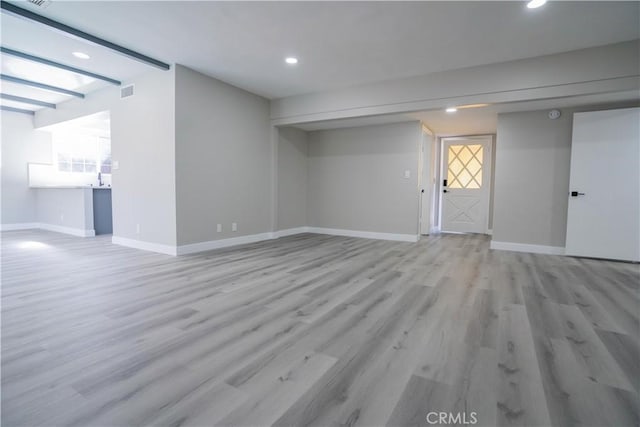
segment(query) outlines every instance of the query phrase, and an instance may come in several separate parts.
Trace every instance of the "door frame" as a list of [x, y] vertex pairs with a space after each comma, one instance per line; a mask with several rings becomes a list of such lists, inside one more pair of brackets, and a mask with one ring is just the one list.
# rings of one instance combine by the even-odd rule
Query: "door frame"
[[428, 235], [434, 232], [434, 200], [436, 179], [435, 170], [436, 163], [434, 153], [436, 145], [436, 136], [429, 128], [422, 124], [420, 138], [418, 175], [418, 187], [419, 191], [418, 195], [419, 209], [418, 225], [419, 235]]
[[[443, 200], [444, 188], [443, 184], [448, 168], [445, 167], [445, 163], [447, 154], [445, 147], [446, 142], [465, 141], [474, 140], [487, 143], [488, 151], [483, 157], [483, 168], [486, 174], [488, 189], [484, 196], [484, 203], [486, 211], [485, 220], [483, 227], [483, 234], [491, 235], [491, 229], [489, 226], [489, 218], [491, 211], [490, 203], [492, 198], [493, 188], [493, 167], [494, 135], [490, 134], [485, 135], [453, 136], [440, 137], [439, 145], [440, 151], [440, 156], [439, 179], [437, 183], [438, 199], [438, 224], [441, 232], [451, 232], [444, 230], [443, 217]], [[484, 181], [485, 175], [482, 176]]]

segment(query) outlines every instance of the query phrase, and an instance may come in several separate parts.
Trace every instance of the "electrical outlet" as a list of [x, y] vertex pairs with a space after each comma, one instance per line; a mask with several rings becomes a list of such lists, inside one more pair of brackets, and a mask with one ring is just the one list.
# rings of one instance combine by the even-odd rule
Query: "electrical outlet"
[[60, 214], [60, 222], [64, 222], [64, 214]]
[[140, 224], [136, 224], [136, 234], [140, 234]]
[[119, 168], [119, 161], [117, 160], [113, 160], [112, 163], [112, 170], [118, 170]]
[[217, 224], [217, 232], [222, 232], [222, 224]]
[[235, 232], [237, 231], [237, 223], [233, 222], [235, 223], [232, 223], [232, 231]]
[[404, 173], [404, 177], [405, 179], [409, 179], [411, 175], [411, 171], [409, 170], [405, 170]]

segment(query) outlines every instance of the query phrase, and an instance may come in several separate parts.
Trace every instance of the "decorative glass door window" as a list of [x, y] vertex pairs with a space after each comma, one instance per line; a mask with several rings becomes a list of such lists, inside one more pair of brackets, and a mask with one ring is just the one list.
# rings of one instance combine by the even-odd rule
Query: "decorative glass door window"
[[474, 145], [450, 145], [448, 152], [448, 162], [447, 187], [454, 189], [480, 189], [482, 186], [483, 146], [479, 143]]

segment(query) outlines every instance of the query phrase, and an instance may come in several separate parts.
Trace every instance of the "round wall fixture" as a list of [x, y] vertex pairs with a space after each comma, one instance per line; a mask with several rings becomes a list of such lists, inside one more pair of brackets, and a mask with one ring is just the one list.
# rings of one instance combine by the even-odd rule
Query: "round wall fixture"
[[559, 118], [561, 115], [561, 114], [560, 110], [556, 109], [554, 109], [548, 112], [548, 118], [554, 120]]

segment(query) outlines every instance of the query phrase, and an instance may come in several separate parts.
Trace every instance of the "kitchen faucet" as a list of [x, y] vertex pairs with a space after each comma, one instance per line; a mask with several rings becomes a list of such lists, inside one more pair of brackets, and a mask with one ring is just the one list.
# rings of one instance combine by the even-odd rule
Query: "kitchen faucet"
[[98, 172], [98, 183], [100, 187], [104, 186], [104, 182], [102, 180], [101, 172]]

